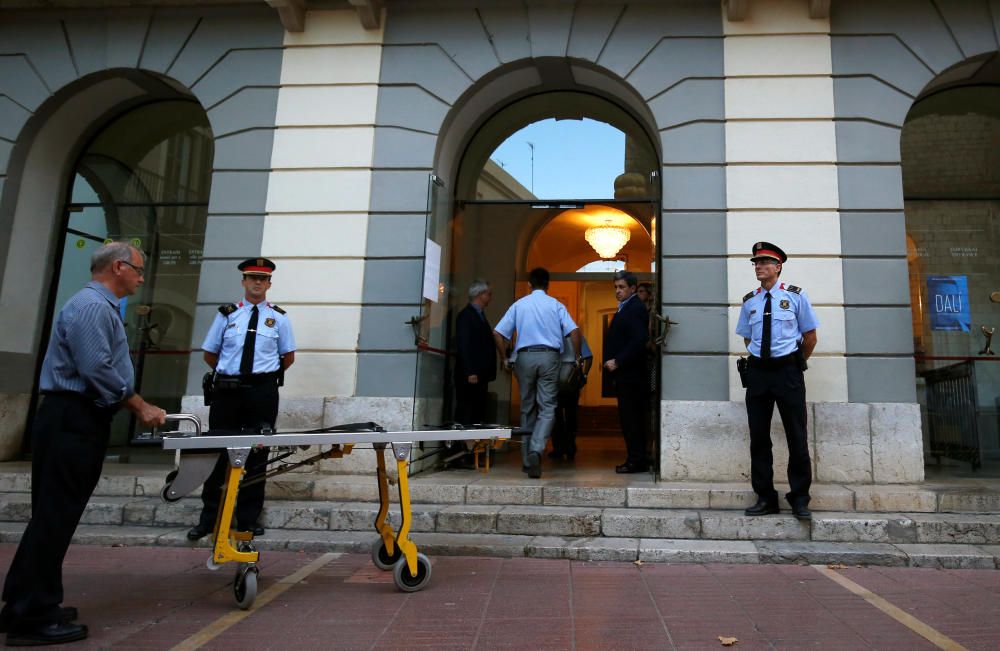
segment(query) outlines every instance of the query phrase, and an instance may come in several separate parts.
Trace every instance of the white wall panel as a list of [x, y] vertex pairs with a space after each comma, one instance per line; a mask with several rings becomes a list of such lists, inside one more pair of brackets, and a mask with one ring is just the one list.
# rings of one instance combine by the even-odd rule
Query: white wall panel
[[360, 304], [362, 294], [363, 260], [295, 259], [279, 259], [274, 260], [281, 270], [280, 284], [276, 278], [269, 296], [279, 305], [283, 303], [337, 304]]
[[728, 119], [821, 118], [833, 119], [834, 112], [832, 77], [761, 77], [757, 78], [727, 78], [724, 83], [726, 115]]
[[748, 163], [767, 162], [812, 163], [836, 163], [837, 159], [835, 127], [833, 121], [727, 121], [726, 126], [726, 156], [729, 163], [740, 162]]
[[272, 215], [266, 216], [263, 237], [265, 255], [280, 257], [364, 257], [366, 249], [367, 228], [368, 218], [366, 214], [321, 214], [299, 215]]
[[838, 212], [805, 212], [737, 211], [727, 214], [727, 247], [729, 255], [744, 255], [749, 260], [753, 243], [763, 240], [775, 243], [793, 258], [802, 255], [841, 255], [840, 218]]
[[282, 396], [352, 396], [354, 391], [357, 369], [357, 356], [353, 353], [333, 353], [304, 352], [296, 354], [295, 364], [287, 371], [284, 386], [281, 391]]
[[281, 78], [281, 85], [308, 84], [366, 84], [378, 81], [381, 53], [381, 45], [336, 45], [304, 48], [290, 48], [285, 50]]
[[783, 165], [732, 165], [727, 168], [727, 202], [730, 209], [788, 209], [792, 210], [807, 209], [836, 210], [839, 204], [837, 167], [833, 165], [805, 165], [801, 166]]
[[371, 175], [371, 170], [350, 170], [322, 171], [305, 170], [301, 171], [275, 171], [270, 174], [267, 203], [267, 212], [288, 212], [292, 213], [313, 212], [367, 212], [369, 206]]
[[374, 83], [370, 85], [286, 87], [279, 90], [276, 118], [276, 125], [280, 127], [293, 126], [303, 126], [372, 125], [376, 114], [378, 87]]
[[830, 39], [827, 34], [797, 35], [731, 36], [724, 39], [726, 76], [809, 75], [829, 75], [832, 67]]
[[297, 305], [290, 305], [285, 308], [293, 320], [294, 332], [298, 349], [303, 350], [318, 350], [347, 352], [356, 350], [357, 346], [360, 326], [361, 306]]
[[[841, 262], [840, 258], [798, 258], [783, 265], [780, 281], [800, 287], [805, 291], [813, 305], [842, 305], [844, 300]], [[731, 305], [738, 305], [742, 303], [742, 296], [759, 286], [751, 267], [744, 257], [728, 259], [728, 293]]]
[[358, 167], [371, 168], [373, 159], [374, 127], [343, 127], [341, 128], [280, 128], [275, 131], [271, 165], [276, 169], [303, 168], [319, 168]]

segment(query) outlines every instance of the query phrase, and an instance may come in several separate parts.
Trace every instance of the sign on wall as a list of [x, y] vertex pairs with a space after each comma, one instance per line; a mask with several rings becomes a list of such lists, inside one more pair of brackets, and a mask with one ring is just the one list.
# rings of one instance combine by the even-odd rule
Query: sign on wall
[[956, 331], [969, 332], [971, 328], [971, 316], [969, 307], [967, 278], [964, 274], [955, 276], [931, 276], [927, 278], [927, 282], [932, 331]]

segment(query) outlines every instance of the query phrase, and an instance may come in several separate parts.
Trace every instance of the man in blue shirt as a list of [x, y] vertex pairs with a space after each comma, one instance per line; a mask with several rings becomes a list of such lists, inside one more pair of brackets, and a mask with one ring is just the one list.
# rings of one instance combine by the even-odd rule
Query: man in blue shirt
[[92, 280], [62, 307], [53, 326], [39, 381], [42, 401], [35, 415], [32, 434], [32, 515], [8, 572], [3, 592], [4, 607], [0, 615], [0, 628], [7, 632], [8, 646], [33, 646], [64, 643], [87, 638], [87, 626], [75, 623], [77, 608], [63, 606], [62, 563], [76, 528], [100, 476], [109, 439], [111, 419], [120, 406], [131, 410], [142, 425], [157, 426], [164, 424], [166, 411], [144, 401], [134, 390], [134, 373], [118, 300], [134, 293], [144, 280], [144, 257], [141, 251], [121, 241], [99, 247], [91, 257]]
[[803, 372], [817, 342], [816, 330], [819, 324], [808, 298], [801, 288], [778, 281], [787, 255], [777, 246], [768, 242], [757, 242], [752, 248], [752, 261], [760, 287], [745, 295], [735, 333], [742, 336], [749, 353], [746, 374], [746, 398], [751, 444], [751, 482], [759, 501], [744, 512], [749, 516], [779, 513], [778, 495], [773, 484], [773, 463], [770, 427], [774, 407], [776, 403], [786, 435], [789, 452], [788, 471], [790, 490], [786, 497], [796, 518], [806, 520], [812, 518], [808, 508], [811, 479], [811, 462], [808, 450], [806, 396]]
[[569, 335], [573, 349], [573, 357], [580, 363], [579, 353], [581, 349], [579, 329], [561, 302], [547, 295], [549, 272], [543, 268], [535, 268], [529, 272], [530, 294], [516, 301], [508, 310], [494, 329], [495, 344], [506, 370], [510, 369], [506, 353], [507, 341], [512, 341], [516, 330], [516, 352], [515, 371], [519, 382], [521, 403], [520, 430], [532, 432], [530, 439], [522, 443], [523, 470], [533, 479], [541, 476], [541, 458], [554, 425], [558, 385], [560, 354], [565, 336]]
[[[278, 388], [283, 382], [284, 371], [294, 363], [296, 346], [291, 324], [284, 309], [265, 300], [276, 264], [265, 258], [250, 258], [237, 265], [243, 276], [244, 299], [237, 304], [225, 304], [220, 307], [202, 345], [204, 360], [215, 372], [215, 388], [209, 414], [209, 429], [224, 434], [274, 427], [278, 410]], [[264, 478], [269, 449], [259, 448], [251, 451], [246, 462], [245, 487], [239, 491], [235, 513], [237, 530], [263, 535], [263, 527], [258, 523], [263, 507], [265, 492]], [[203, 507], [199, 523], [186, 534], [189, 540], [196, 540], [213, 531], [221, 497], [221, 489], [228, 463], [223, 453], [201, 491]]]

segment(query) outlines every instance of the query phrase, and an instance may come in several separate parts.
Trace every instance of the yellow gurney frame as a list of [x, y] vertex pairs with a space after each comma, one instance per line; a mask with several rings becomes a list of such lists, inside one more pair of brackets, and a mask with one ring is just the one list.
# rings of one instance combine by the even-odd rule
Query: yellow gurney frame
[[[214, 530], [214, 548], [206, 566], [214, 570], [229, 562], [239, 563], [234, 583], [234, 595], [241, 608], [248, 609], [256, 598], [259, 553], [254, 546], [252, 532], [235, 531], [230, 527], [249, 452], [256, 446], [305, 448], [314, 445], [330, 445], [330, 449], [267, 473], [268, 478], [325, 458], [339, 458], [350, 453], [356, 444], [372, 443], [376, 456], [379, 508], [374, 524], [379, 537], [372, 549], [372, 561], [381, 570], [392, 571], [396, 586], [402, 591], [413, 592], [426, 587], [431, 575], [431, 563], [409, 537], [412, 516], [408, 472], [410, 452], [415, 442], [473, 440], [479, 445], [510, 439], [511, 430], [506, 428], [460, 429], [389, 432], [373, 423], [360, 423], [307, 432], [247, 433], [228, 435], [202, 434], [201, 420], [190, 414], [167, 415], [167, 421], [190, 421], [194, 426], [194, 432], [161, 432], [163, 449], [179, 450], [178, 468], [169, 474], [161, 495], [168, 502], [177, 501], [202, 485], [216, 462], [220, 450], [224, 450], [229, 460]], [[395, 531], [388, 520], [389, 504], [389, 484], [385, 454], [386, 446], [391, 447], [397, 470], [401, 520], [399, 531]]]

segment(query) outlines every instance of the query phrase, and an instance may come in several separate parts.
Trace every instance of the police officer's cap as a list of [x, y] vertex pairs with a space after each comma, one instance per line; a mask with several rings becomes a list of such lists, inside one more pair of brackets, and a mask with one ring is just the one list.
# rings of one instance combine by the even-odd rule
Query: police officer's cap
[[270, 277], [276, 267], [275, 263], [268, 259], [264, 258], [250, 258], [245, 260], [238, 265], [238, 269], [245, 275], [258, 275]]
[[769, 242], [758, 242], [753, 245], [751, 261], [755, 261], [763, 259], [772, 259], [783, 264], [787, 260], [787, 256], [781, 248]]

